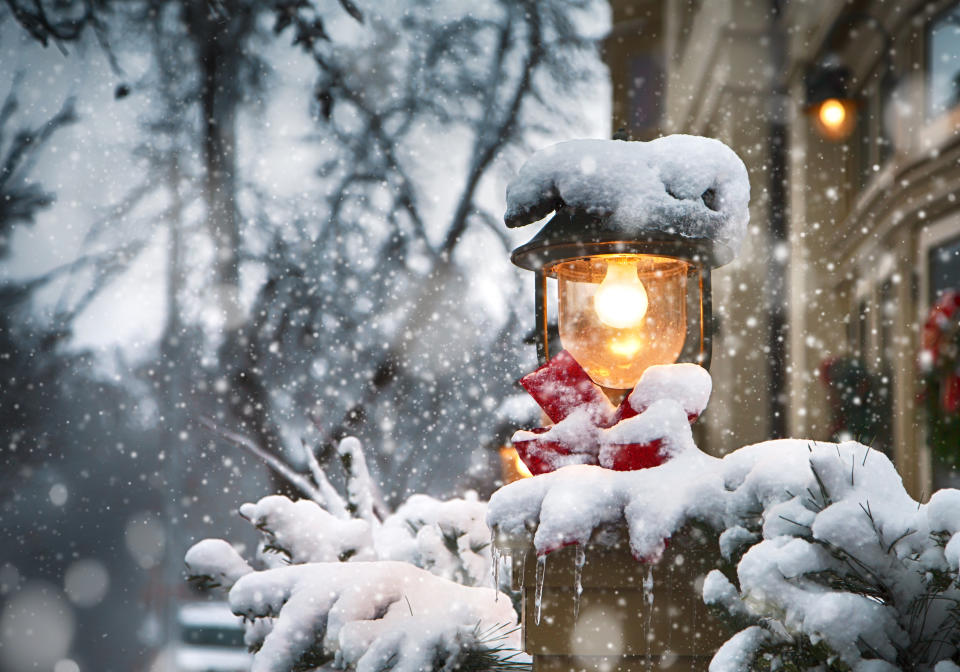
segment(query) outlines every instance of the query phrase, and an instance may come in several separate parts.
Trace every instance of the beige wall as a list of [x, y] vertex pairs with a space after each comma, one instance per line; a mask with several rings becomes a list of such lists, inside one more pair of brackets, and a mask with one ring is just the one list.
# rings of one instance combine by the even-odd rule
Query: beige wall
[[[954, 194], [960, 181], [960, 108], [930, 123], [923, 117], [924, 26], [929, 17], [949, 2], [856, 2], [856, 9], [875, 18], [892, 36], [902, 99], [915, 103], [873, 124], [886, 123], [894, 135], [896, 153], [861, 186], [858, 141], [835, 143], [820, 138], [805, 111], [804, 75], [809, 65], [834, 50], [854, 73], [854, 89], [868, 94], [857, 121], [879, 119], [879, 93], [873, 92], [884, 65], [882, 32], [863, 23], [830, 33], [830, 26], [850, 18], [843, 3], [787, 3], [786, 72], [789, 152], [787, 162], [789, 226], [787, 382], [789, 435], [814, 439], [827, 438], [830, 422], [825, 390], [817, 371], [826, 357], [852, 353], [848, 324], [861, 300], [867, 305], [865, 358], [872, 366], [882, 359], [880, 336], [885, 323], [890, 335], [887, 354], [893, 379], [893, 456], [909, 490], [916, 496], [931, 492], [931, 466], [924, 444], [923, 420], [914, 403], [917, 387], [915, 365], [919, 327], [926, 314], [926, 254], [930, 245], [960, 231], [960, 198]], [[751, 176], [751, 234], [737, 261], [715, 272], [714, 305], [721, 322], [712, 365], [715, 393], [698, 433], [704, 447], [717, 454], [770, 437], [767, 348], [769, 306], [763, 301], [768, 261], [775, 251], [769, 238], [767, 184], [771, 60], [767, 3], [717, 0], [690, 3], [662, 0], [660, 12], [641, 2], [646, 19], [642, 37], [624, 8], [632, 3], [612, 1], [615, 22], [631, 21], [607, 55], [616, 92], [614, 128], [629, 115], [622, 64], [633, 49], [659, 48], [666, 72], [661, 132], [709, 135], [727, 142], [743, 159]], [[890, 283], [887, 307], [880, 302], [883, 283]]]
[[751, 221], [749, 234], [737, 260], [714, 273], [714, 307], [718, 322], [711, 370], [715, 391], [700, 431], [700, 446], [715, 454], [723, 454], [744, 445], [765, 440], [771, 436], [768, 354], [768, 307], [764, 303], [761, 289], [767, 277], [767, 261], [773, 252], [765, 222], [768, 218], [767, 177], [764, 167], [768, 160], [764, 111], [768, 74], [763, 71], [768, 55], [762, 39], [766, 33], [766, 16], [759, 5], [751, 7], [729, 0], [706, 2], [692, 17], [684, 15], [684, 3], [668, 3], [667, 24], [674, 31], [666, 41], [683, 49], [670, 55], [664, 133], [681, 132], [715, 137], [727, 143], [744, 159], [751, 181]]

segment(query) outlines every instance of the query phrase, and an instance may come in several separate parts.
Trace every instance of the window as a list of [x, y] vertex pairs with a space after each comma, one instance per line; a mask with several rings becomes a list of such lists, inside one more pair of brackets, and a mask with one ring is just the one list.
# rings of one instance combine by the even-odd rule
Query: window
[[931, 21], [927, 30], [927, 118], [934, 118], [955, 107], [960, 101], [960, 6], [954, 6]]
[[[937, 242], [928, 249], [927, 257], [928, 267], [928, 304], [933, 305], [946, 290], [960, 289], [960, 236], [955, 235]], [[933, 488], [960, 487], [960, 470], [954, 470], [947, 463], [934, 459], [932, 467]], [[933, 434], [938, 423], [944, 423], [943, 415], [938, 419], [928, 414], [927, 421], [928, 436]]]
[[928, 259], [929, 267], [929, 294], [928, 299], [931, 306], [935, 303], [943, 291], [951, 289], [960, 290], [960, 236], [930, 248]]

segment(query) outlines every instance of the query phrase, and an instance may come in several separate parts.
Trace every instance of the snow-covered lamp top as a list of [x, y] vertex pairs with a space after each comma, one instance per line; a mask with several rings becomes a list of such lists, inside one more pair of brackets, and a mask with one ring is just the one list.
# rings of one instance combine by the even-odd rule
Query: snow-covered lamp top
[[674, 134], [647, 142], [612, 140], [575, 140], [556, 144], [538, 151], [526, 162], [507, 189], [506, 225], [512, 228], [530, 224], [555, 211], [558, 215], [531, 241], [515, 251], [513, 257], [516, 264], [533, 270], [555, 260], [544, 250], [577, 242], [665, 241], [686, 243], [703, 255], [702, 261], [714, 267], [731, 261], [740, 248], [749, 218], [749, 181], [743, 161], [728, 147], [716, 139]]

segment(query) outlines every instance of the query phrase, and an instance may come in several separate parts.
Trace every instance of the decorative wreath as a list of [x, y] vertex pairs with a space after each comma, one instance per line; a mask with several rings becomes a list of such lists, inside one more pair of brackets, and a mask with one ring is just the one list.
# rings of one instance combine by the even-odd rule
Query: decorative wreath
[[922, 375], [920, 397], [924, 401], [929, 421], [929, 444], [935, 455], [952, 466], [960, 465], [960, 360], [960, 292], [952, 290], [943, 293], [931, 310], [923, 329], [919, 367]]

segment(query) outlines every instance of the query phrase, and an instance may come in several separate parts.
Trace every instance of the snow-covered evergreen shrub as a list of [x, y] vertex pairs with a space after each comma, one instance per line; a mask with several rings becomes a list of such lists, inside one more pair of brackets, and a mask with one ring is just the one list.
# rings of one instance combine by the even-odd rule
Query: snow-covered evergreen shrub
[[[382, 514], [377, 490], [370, 478], [359, 441], [346, 438], [338, 450], [349, 475], [345, 496], [332, 487], [322, 469], [311, 458], [312, 481], [299, 474], [286, 475], [311, 498], [294, 501], [276, 494], [242, 506], [240, 512], [262, 535], [255, 556], [248, 562], [224, 539], [206, 539], [191, 547], [185, 559], [192, 582], [227, 591], [231, 609], [246, 620], [245, 642], [255, 654], [252, 672], [284, 672], [313, 669], [328, 663], [358, 672], [454, 670], [510, 670], [526, 667], [527, 658], [518, 652], [517, 616], [509, 598], [494, 591], [485, 504], [474, 499], [441, 500], [415, 494], [391, 514]], [[282, 471], [289, 468], [277, 463], [272, 465]]]
[[715, 655], [711, 671], [753, 670], [956, 670], [960, 657], [960, 586], [957, 579], [960, 544], [960, 490], [940, 490], [924, 505], [908, 496], [892, 464], [883, 454], [856, 443], [793, 445], [786, 462], [758, 460], [746, 474], [727, 473], [732, 503], [720, 543], [724, 566], [712, 572], [704, 583], [704, 600], [741, 630]]

